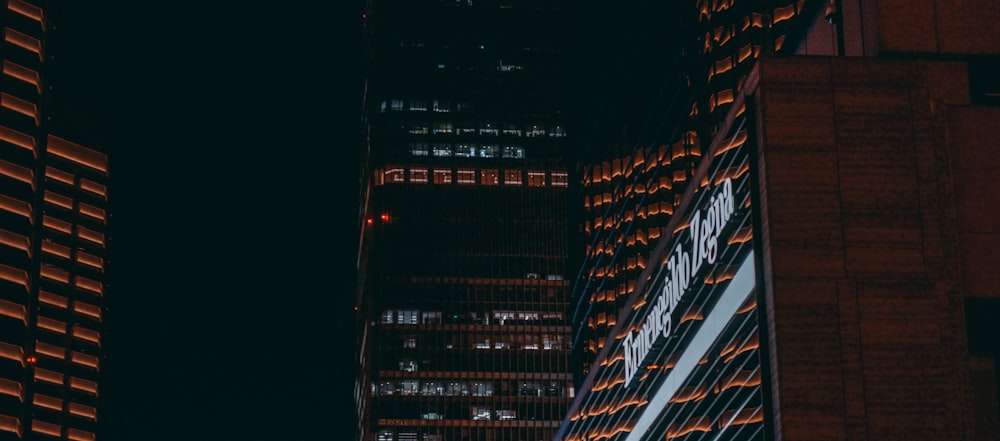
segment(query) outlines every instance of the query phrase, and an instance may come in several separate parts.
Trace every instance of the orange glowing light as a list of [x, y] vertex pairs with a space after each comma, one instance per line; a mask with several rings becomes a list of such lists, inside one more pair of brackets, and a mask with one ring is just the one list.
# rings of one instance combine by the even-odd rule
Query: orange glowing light
[[27, 362], [32, 364], [36, 363], [36, 357], [34, 356], [28, 356], [26, 359]]
[[387, 222], [391, 219], [390, 218], [388, 214], [382, 214], [380, 217], [380, 218], [383, 222]]
[[373, 224], [373, 222], [374, 222], [372, 218], [368, 218], [367, 220], [367, 224]]

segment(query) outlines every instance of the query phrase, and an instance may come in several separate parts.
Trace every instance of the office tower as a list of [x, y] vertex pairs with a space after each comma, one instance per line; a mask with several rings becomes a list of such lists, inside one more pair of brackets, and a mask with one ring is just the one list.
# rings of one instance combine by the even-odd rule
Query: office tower
[[[663, 139], [668, 155], [654, 142], [640, 143], [604, 178], [603, 164], [594, 165], [581, 192], [594, 200], [596, 185], [612, 185], [610, 214], [632, 209], [633, 217], [599, 217], [591, 224], [622, 232], [627, 245], [640, 220], [649, 221], [652, 204], [640, 204], [655, 183], [658, 191], [672, 188], [646, 176], [657, 172], [687, 183], [675, 196], [669, 217], [648, 254], [592, 256], [594, 263], [646, 258], [614, 296], [621, 306], [605, 314], [604, 328], [587, 328], [576, 335], [603, 335], [556, 440], [718, 439], [998, 439], [998, 328], [993, 317], [999, 306], [995, 275], [996, 209], [1000, 196], [989, 184], [1000, 169], [988, 128], [998, 122], [1000, 38], [989, 30], [1000, 14], [996, 6], [849, 0], [822, 2], [692, 1], [679, 12], [688, 39], [678, 41], [680, 81], [671, 75], [649, 93], [675, 88], [685, 110], [683, 119], [663, 110], [659, 115], [677, 130]], [[643, 177], [644, 188], [613, 186], [616, 174]], [[582, 288], [602, 285], [600, 265], [593, 275], [576, 282]], [[678, 175], [668, 165], [692, 155], [691, 168]], [[676, 23], [676, 16], [665, 15], [664, 23]]]
[[48, 107], [50, 99], [45, 67], [53, 61], [47, 41], [51, 27], [49, 10], [40, 4], [23, 0], [6, 0], [0, 13], [4, 37], [0, 52], [3, 64], [0, 76], [0, 439], [61, 439], [88, 441], [97, 439], [99, 375], [101, 350], [102, 308], [105, 284], [108, 178], [107, 155], [50, 133]]
[[557, 1], [384, 0], [367, 2], [364, 9], [365, 56], [364, 125], [365, 164], [362, 181], [358, 275], [358, 380], [356, 392], [359, 439], [384, 441], [503, 440], [551, 440], [574, 393], [568, 367], [567, 272], [568, 249], [566, 139], [562, 103], [561, 62], [566, 12]]

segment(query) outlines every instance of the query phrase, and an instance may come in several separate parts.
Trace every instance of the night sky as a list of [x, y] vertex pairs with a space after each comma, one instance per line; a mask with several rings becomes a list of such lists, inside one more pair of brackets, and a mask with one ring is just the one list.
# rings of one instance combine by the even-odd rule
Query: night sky
[[110, 286], [107, 292], [100, 420], [103, 440], [331, 440], [348, 438], [354, 425], [351, 395], [355, 343], [352, 335], [360, 96], [360, 1], [289, 2], [253, 0], [194, 2], [73, 2], [58, 20], [61, 46], [54, 46], [52, 132], [109, 153], [111, 167]]

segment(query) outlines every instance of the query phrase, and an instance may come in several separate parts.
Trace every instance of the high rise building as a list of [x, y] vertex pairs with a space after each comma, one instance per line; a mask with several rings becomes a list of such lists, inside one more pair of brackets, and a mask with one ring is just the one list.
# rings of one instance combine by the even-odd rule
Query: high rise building
[[45, 68], [53, 59], [47, 39], [52, 28], [47, 2], [5, 0], [0, 13], [4, 39], [0, 46], [2, 69], [0, 76], [0, 439], [57, 439], [85, 441], [97, 440], [103, 301], [106, 283], [108, 164], [107, 155], [50, 133], [49, 108], [51, 96]]
[[[1000, 309], [995, 272], [998, 194], [990, 183], [1000, 176], [990, 128], [1000, 122], [1000, 37], [989, 29], [1000, 17], [998, 6], [925, 1], [904, 4], [874, 0], [786, 1], [696, 0], [661, 15], [662, 23], [679, 26], [673, 50], [678, 60], [648, 87], [633, 120], [594, 120], [588, 125], [606, 124], [608, 133], [632, 126], [619, 146], [606, 139], [606, 157], [583, 168], [583, 220], [592, 240], [572, 294], [582, 366], [577, 395], [557, 436], [557, 440], [848, 439], [1000, 439], [998, 392], [998, 328], [993, 317]], [[618, 34], [636, 35], [631, 26]]]
[[365, 441], [550, 440], [574, 394], [569, 366], [567, 189], [569, 185], [565, 158], [566, 134], [561, 73], [567, 17], [562, 2], [506, 0], [375, 0], [365, 3], [364, 141], [358, 270], [358, 438]]

